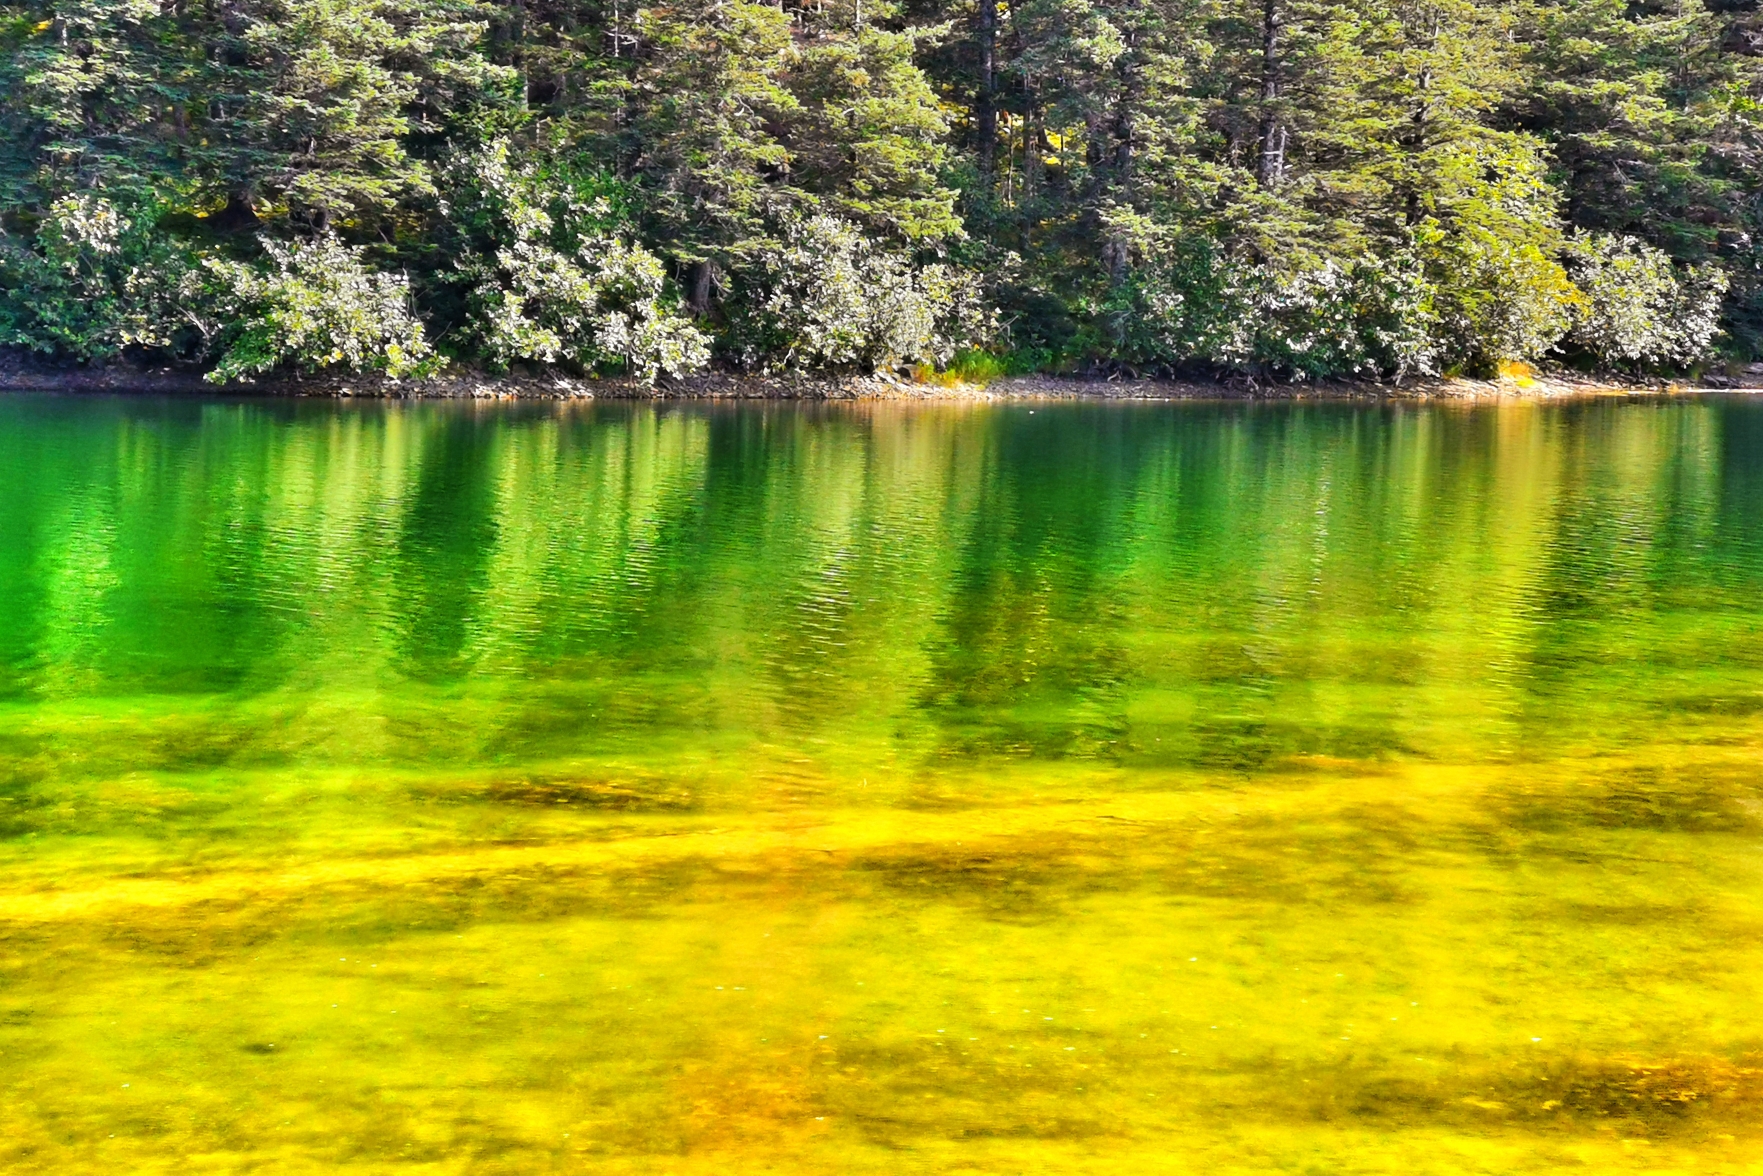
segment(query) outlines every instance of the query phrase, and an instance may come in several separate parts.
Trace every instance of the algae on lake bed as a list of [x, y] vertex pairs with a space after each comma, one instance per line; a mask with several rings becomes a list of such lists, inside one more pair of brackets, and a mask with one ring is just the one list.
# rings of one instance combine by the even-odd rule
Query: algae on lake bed
[[1332, 1172], [1751, 1171], [1763, 1163], [1763, 405], [1719, 399], [1540, 406], [497, 407], [11, 397], [0, 405], [0, 1164], [13, 1171]]

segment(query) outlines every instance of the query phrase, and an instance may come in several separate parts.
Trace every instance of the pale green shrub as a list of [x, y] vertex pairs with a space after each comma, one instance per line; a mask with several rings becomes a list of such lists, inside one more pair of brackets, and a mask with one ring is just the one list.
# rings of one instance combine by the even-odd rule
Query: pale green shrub
[[1573, 279], [1585, 297], [1577, 307], [1570, 341], [1606, 363], [1625, 366], [1659, 366], [1689, 364], [1707, 357], [1719, 331], [1721, 305], [1729, 281], [1724, 271], [1710, 266], [1681, 273], [1666, 254], [1631, 237], [1586, 234], [1573, 240], [1568, 256]]
[[1570, 328], [1580, 296], [1560, 263], [1537, 243], [1507, 238], [1478, 226], [1470, 226], [1447, 238], [1435, 235], [1424, 236], [1441, 352], [1446, 365], [1487, 372], [1506, 360], [1536, 360], [1551, 350]]
[[84, 192], [64, 196], [51, 204], [31, 243], [0, 232], [0, 345], [92, 361], [108, 358], [128, 347], [200, 352], [213, 323], [202, 313], [200, 269], [196, 258], [187, 248], [156, 230], [159, 207], [148, 199], [120, 205], [102, 193]]
[[[1251, 334], [1246, 364], [1298, 378], [1400, 376], [1436, 371], [1437, 356], [1431, 288], [1410, 260], [1365, 258], [1349, 262], [1333, 260], [1289, 274], [1257, 274], [1248, 282], [1246, 325]], [[1227, 352], [1219, 358], [1242, 360]]]
[[1112, 350], [1136, 365], [1165, 367], [1196, 363], [1244, 371], [1264, 371], [1290, 378], [1382, 377], [1434, 371], [1437, 358], [1430, 287], [1411, 258], [1332, 261], [1290, 272], [1228, 261], [1203, 239], [1144, 249], [1142, 262], [1104, 303]]
[[996, 316], [984, 303], [977, 274], [942, 264], [915, 266], [905, 257], [883, 249], [848, 222], [823, 214], [789, 225], [778, 248], [766, 253], [745, 277], [743, 293], [736, 303], [730, 331], [742, 366], [764, 368], [891, 370], [917, 363], [944, 365], [961, 349], [989, 344], [997, 332]]
[[361, 249], [345, 245], [328, 232], [307, 242], [262, 241], [267, 267], [214, 259], [206, 263], [215, 291], [215, 305], [224, 323], [221, 359], [206, 378], [220, 383], [288, 366], [310, 371], [337, 365], [358, 372], [380, 372], [394, 379], [426, 374], [440, 365], [409, 305], [408, 282], [404, 276], [370, 271]]
[[578, 207], [561, 194], [553, 194], [553, 211], [541, 205], [534, 173], [509, 167], [505, 143], [458, 158], [443, 177], [450, 195], [448, 212], [464, 244], [455, 264], [458, 278], [468, 287], [469, 326], [479, 351], [498, 367], [525, 360], [553, 363], [566, 359], [588, 369], [616, 363], [651, 384], [661, 375], [680, 376], [701, 368], [709, 361], [709, 341], [668, 295], [665, 267], [653, 253], [596, 227], [610, 211], [603, 205]]

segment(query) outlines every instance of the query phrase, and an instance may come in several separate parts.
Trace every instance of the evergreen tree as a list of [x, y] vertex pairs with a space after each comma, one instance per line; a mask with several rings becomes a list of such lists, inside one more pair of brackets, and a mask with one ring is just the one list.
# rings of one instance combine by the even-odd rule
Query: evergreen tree
[[[715, 355], [747, 367], [944, 363], [963, 345], [1008, 350], [1011, 364], [1065, 368], [1246, 370], [1288, 377], [1488, 369], [1514, 359], [1675, 368], [1763, 353], [1763, 166], [1757, 129], [1763, 16], [1746, 0], [676, 0], [7, 0], [0, 11], [0, 344], [88, 362], [130, 350], [227, 371], [332, 363], [414, 373], [442, 360], [556, 362], [664, 376]], [[342, 317], [294, 321], [320, 305]]]

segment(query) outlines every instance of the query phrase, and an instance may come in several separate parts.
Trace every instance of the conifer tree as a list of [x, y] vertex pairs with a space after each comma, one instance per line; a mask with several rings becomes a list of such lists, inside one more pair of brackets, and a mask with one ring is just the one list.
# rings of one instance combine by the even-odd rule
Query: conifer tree
[[[412, 365], [356, 354], [376, 338], [467, 362], [546, 361], [676, 372], [710, 340], [722, 362], [761, 367], [926, 362], [982, 340], [1015, 366], [1312, 375], [1490, 370], [1511, 359], [1680, 369], [1763, 354], [1763, 19], [1749, 0], [385, 0], [5, 0], [0, 14], [0, 344], [91, 363], [131, 351], [195, 365], [223, 362], [222, 309], [273, 286], [290, 306], [325, 284], [288, 258], [348, 258], [360, 320], [340, 356], [391, 373]], [[485, 219], [464, 175], [493, 155], [533, 214]], [[889, 306], [862, 347], [827, 342], [866, 282]], [[484, 306], [513, 301], [570, 347], [486, 325]], [[656, 326], [654, 346], [581, 342], [619, 315]], [[324, 333], [292, 331], [251, 363], [316, 364], [299, 350]]]

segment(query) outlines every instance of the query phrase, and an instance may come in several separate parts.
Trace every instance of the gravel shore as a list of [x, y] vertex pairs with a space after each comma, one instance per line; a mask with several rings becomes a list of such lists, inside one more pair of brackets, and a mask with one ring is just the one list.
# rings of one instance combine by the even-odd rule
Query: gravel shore
[[390, 381], [381, 377], [328, 374], [277, 376], [244, 383], [215, 386], [191, 371], [118, 365], [102, 367], [48, 367], [16, 355], [0, 355], [0, 390], [123, 393], [267, 395], [336, 398], [498, 400], [660, 399], [664, 400], [905, 401], [1119, 400], [1126, 401], [1229, 400], [1343, 400], [1347, 401], [1549, 399], [1594, 396], [1669, 395], [1711, 390], [1763, 391], [1763, 366], [1736, 376], [1715, 376], [1699, 383], [1631, 382], [1562, 372], [1503, 379], [1428, 378], [1395, 383], [1359, 382], [1284, 383], [1235, 378], [1187, 380], [1034, 375], [1003, 377], [985, 385], [917, 382], [888, 375], [846, 376], [704, 374], [651, 387], [634, 380], [585, 378], [560, 372], [519, 371], [497, 375], [457, 368], [423, 380]]

